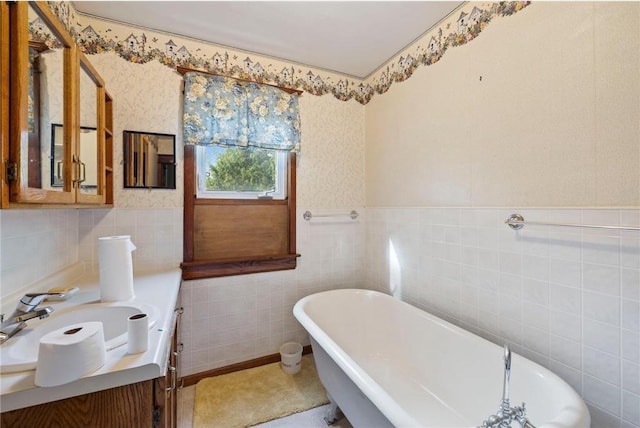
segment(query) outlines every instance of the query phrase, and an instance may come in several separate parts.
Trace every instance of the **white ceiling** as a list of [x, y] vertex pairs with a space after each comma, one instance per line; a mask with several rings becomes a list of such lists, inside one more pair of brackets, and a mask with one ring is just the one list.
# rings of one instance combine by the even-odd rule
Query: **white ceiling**
[[227, 1], [73, 1], [78, 12], [137, 26], [184, 36], [337, 72], [363, 78], [367, 76], [454, 10], [461, 2], [455, 1]]

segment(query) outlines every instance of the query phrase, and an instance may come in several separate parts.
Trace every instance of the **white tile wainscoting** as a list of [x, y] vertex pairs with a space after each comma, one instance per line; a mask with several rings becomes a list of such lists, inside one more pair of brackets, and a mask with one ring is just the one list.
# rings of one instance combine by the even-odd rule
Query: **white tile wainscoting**
[[[279, 348], [282, 343], [293, 340], [308, 344], [307, 334], [292, 315], [293, 305], [301, 298], [312, 293], [338, 288], [364, 288], [364, 246], [365, 216], [364, 209], [357, 207], [345, 209], [332, 210], [308, 208], [297, 210], [297, 250], [300, 255], [297, 269], [285, 271], [199, 280], [185, 281], [182, 287], [182, 300], [185, 310], [181, 333], [185, 348], [181, 358], [182, 375], [193, 374], [279, 352]], [[315, 214], [330, 214], [347, 212], [354, 208], [361, 214], [356, 221], [343, 217], [304, 221], [302, 213], [308, 209]]]
[[527, 221], [640, 226], [640, 209], [558, 209], [390, 208], [367, 208], [367, 284], [389, 293], [499, 344], [509, 342], [514, 350], [557, 373], [581, 394], [590, 407], [593, 427], [639, 427], [640, 420], [640, 232], [543, 226], [527, 226], [516, 232], [503, 223], [513, 213], [521, 213]]
[[78, 261], [78, 210], [74, 209], [41, 210], [33, 209], [11, 209], [9, 210], [0, 210], [0, 295], [6, 296], [59, 271]]
[[[515, 232], [502, 223], [511, 213], [520, 212], [527, 220], [609, 225], [640, 225], [640, 209], [349, 208], [346, 211], [299, 208], [297, 217], [298, 252], [302, 254], [297, 270], [184, 282], [182, 290], [182, 305], [186, 308], [180, 334], [186, 347], [181, 357], [182, 376], [277, 352], [280, 344], [288, 340], [306, 341], [308, 338], [291, 314], [293, 305], [300, 297], [326, 289], [356, 287], [383, 290], [500, 344], [507, 340], [516, 351], [554, 371], [570, 383], [588, 402], [594, 427], [640, 427], [640, 232], [534, 226]], [[2, 296], [78, 261], [86, 262], [87, 269], [97, 270], [97, 237], [129, 233], [138, 249], [133, 254], [136, 269], [178, 265], [182, 258], [182, 208], [120, 208], [108, 210], [0, 210]], [[356, 222], [346, 219], [303, 221], [302, 214], [307, 209], [317, 214], [357, 210], [361, 214]]]
[[79, 210], [78, 241], [79, 261], [85, 262], [88, 271], [98, 272], [98, 238], [104, 236], [129, 235], [136, 248], [132, 253], [134, 270], [143, 270], [166, 267], [177, 267], [182, 261], [183, 208], [135, 208], [95, 209]]
[[[289, 340], [297, 340], [308, 343], [305, 333], [292, 316], [292, 307], [298, 299], [312, 293], [334, 288], [364, 287], [364, 230], [365, 209], [356, 207], [331, 210], [306, 207], [297, 211], [297, 249], [301, 255], [297, 270], [192, 281], [187, 281], [182, 285], [181, 301], [185, 310], [181, 327], [181, 341], [185, 344], [181, 359], [182, 375], [196, 373], [278, 352], [280, 344]], [[78, 261], [84, 262], [86, 272], [98, 272], [98, 237], [129, 234], [137, 249], [132, 254], [135, 271], [177, 266], [182, 262], [183, 208], [118, 208], [113, 209], [60, 210], [12, 210], [0, 211], [2, 222], [0, 256], [2, 260], [2, 295], [6, 295]], [[361, 216], [355, 221], [342, 217], [305, 221], [302, 214], [309, 209], [315, 214], [328, 214], [348, 212], [355, 208]]]

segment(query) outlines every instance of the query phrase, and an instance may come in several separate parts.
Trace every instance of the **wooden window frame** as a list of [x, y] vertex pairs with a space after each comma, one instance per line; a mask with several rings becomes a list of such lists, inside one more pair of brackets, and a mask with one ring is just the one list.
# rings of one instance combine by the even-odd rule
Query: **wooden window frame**
[[[297, 264], [297, 259], [300, 255], [296, 253], [296, 154], [292, 152], [288, 156], [287, 179], [287, 197], [283, 200], [225, 199], [196, 198], [196, 145], [185, 145], [184, 152], [184, 225], [182, 278], [188, 280], [275, 271], [295, 269]], [[205, 205], [230, 206], [279, 206], [286, 205], [288, 243], [286, 253], [271, 254], [267, 253], [248, 257], [239, 257], [208, 259], [200, 255], [196, 259], [195, 250], [195, 226], [196, 206], [207, 206]]]

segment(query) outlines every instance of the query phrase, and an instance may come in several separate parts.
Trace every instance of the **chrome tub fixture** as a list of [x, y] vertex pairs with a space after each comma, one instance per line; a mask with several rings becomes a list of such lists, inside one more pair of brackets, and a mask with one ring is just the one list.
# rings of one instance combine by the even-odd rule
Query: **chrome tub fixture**
[[482, 423], [478, 428], [507, 428], [511, 427], [511, 423], [515, 421], [523, 428], [536, 428], [526, 417], [525, 403], [523, 402], [521, 406], [511, 407], [509, 399], [509, 386], [511, 366], [511, 352], [509, 347], [506, 343], [504, 346], [504, 367], [503, 390], [503, 394], [500, 406], [497, 412], [486, 419]]

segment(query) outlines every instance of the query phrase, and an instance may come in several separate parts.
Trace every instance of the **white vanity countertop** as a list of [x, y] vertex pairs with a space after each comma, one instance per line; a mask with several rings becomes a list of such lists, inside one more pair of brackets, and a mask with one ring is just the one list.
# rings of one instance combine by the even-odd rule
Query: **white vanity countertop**
[[[149, 331], [149, 347], [146, 352], [133, 355], [128, 355], [126, 344], [108, 352], [105, 365], [93, 373], [76, 381], [55, 387], [38, 387], [34, 384], [35, 370], [4, 374], [0, 375], [0, 412], [8, 411], [134, 383], [164, 376], [167, 369], [169, 348], [176, 306], [181, 280], [181, 271], [178, 267], [167, 270], [134, 274], [134, 284], [135, 298], [126, 303], [136, 303], [154, 307], [158, 316], [157, 322]], [[69, 300], [60, 302], [48, 301], [43, 304], [53, 307], [55, 311], [99, 300], [99, 278], [95, 275], [67, 285], [80, 287], [80, 291]], [[46, 320], [31, 320], [26, 324], [45, 322]], [[18, 335], [8, 340], [20, 340]]]

